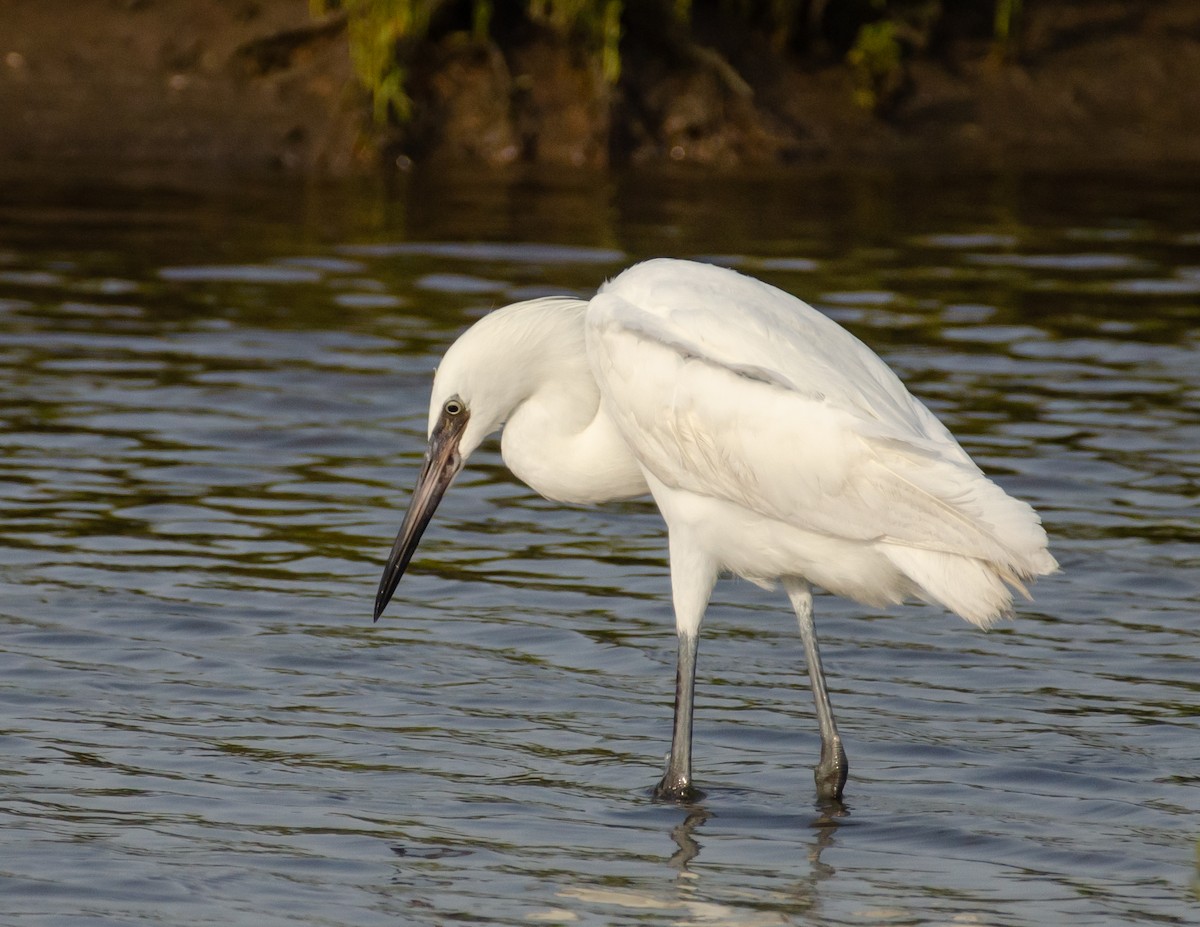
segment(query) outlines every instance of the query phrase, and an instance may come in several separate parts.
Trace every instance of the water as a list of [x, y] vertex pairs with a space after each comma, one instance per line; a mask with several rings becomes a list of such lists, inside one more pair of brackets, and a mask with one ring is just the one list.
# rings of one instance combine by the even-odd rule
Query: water
[[[1200, 481], [1200, 195], [1193, 185], [1130, 179], [956, 180], [832, 175], [795, 179], [425, 180], [408, 190], [74, 191], [4, 195], [0, 223], [0, 924], [9, 925], [647, 924], [652, 925], [1167, 924], [1199, 923], [1200, 731], [1198, 488]], [[489, 444], [449, 495], [384, 621], [369, 623], [375, 584], [420, 461], [429, 373], [456, 332], [486, 309], [535, 294], [587, 292], [634, 259], [655, 254], [709, 257], [749, 270], [814, 302], [873, 345], [1006, 487], [1042, 511], [1064, 573], [1041, 582], [1015, 622], [985, 635], [925, 605], [882, 611], [820, 596], [816, 618], [852, 771], [843, 812], [816, 807], [810, 771], [818, 746], [798, 638], [784, 599], [739, 582], [720, 583], [704, 629], [698, 681], [696, 764], [707, 798], [689, 809], [650, 800], [669, 739], [674, 649], [661, 523], [647, 502], [584, 511], [543, 502], [511, 479]]]

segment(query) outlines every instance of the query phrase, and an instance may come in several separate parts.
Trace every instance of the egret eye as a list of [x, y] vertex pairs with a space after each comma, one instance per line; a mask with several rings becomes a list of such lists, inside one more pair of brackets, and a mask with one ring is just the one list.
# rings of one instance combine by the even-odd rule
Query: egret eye
[[465, 407], [462, 401], [456, 398], [451, 398], [444, 404], [444, 413], [450, 416], [458, 416], [464, 411]]

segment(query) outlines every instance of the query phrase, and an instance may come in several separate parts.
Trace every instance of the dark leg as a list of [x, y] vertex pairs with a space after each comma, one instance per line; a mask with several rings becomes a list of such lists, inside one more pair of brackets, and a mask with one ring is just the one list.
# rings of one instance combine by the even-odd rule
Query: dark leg
[[702, 550], [690, 544], [687, 533], [673, 530], [669, 534], [672, 592], [678, 639], [678, 655], [672, 744], [666, 772], [655, 790], [655, 797], [677, 801], [687, 801], [697, 799], [701, 794], [693, 787], [691, 766], [693, 697], [700, 626], [717, 573], [715, 566]]
[[696, 791], [691, 784], [692, 777], [691, 770], [692, 724], [698, 634], [681, 631], [678, 636], [678, 656], [672, 746], [665, 775], [655, 789], [655, 798], [675, 800], [687, 800], [696, 796]]
[[848, 762], [833, 716], [814, 628], [811, 587], [804, 581], [789, 579], [784, 584], [797, 617], [806, 657], [808, 675], [814, 698], [822, 745], [820, 759], [813, 771], [819, 798], [840, 800], [848, 773]]

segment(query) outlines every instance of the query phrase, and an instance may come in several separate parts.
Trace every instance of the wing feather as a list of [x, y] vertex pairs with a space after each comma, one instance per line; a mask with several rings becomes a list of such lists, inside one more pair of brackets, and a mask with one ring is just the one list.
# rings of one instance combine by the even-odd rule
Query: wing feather
[[910, 551], [909, 561], [922, 550], [988, 562], [1007, 581], [1044, 573], [1053, 567], [1036, 513], [989, 481], [943, 426], [868, 347], [803, 302], [757, 281], [720, 268], [655, 260], [635, 267], [605, 286], [589, 305], [587, 320], [589, 358], [611, 415], [642, 465], [665, 485], [730, 501], [766, 517], [832, 537]]

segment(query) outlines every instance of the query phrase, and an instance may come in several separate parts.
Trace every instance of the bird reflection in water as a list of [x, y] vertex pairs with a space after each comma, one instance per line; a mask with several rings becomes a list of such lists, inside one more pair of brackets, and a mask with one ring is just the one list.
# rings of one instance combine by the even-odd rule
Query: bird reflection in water
[[[812, 835], [807, 851], [808, 873], [799, 876], [794, 889], [778, 900], [779, 905], [790, 914], [800, 910], [811, 916], [820, 910], [820, 884], [835, 875], [836, 869], [821, 860], [822, 854], [834, 846], [838, 829], [849, 813], [841, 802], [836, 800], [820, 800], [817, 804], [817, 814], [807, 825]], [[704, 907], [711, 915], [715, 902], [704, 893], [702, 867], [693, 867], [701, 858], [704, 843], [698, 833], [705, 824], [716, 816], [701, 802], [683, 806], [686, 813], [683, 819], [671, 827], [669, 834], [677, 848], [667, 861], [667, 865], [679, 873], [676, 882], [680, 906], [686, 908]], [[763, 900], [761, 894], [755, 894], [755, 907], [761, 908]], [[755, 830], [749, 825], [744, 828], [733, 828], [741, 833]], [[733, 922], [740, 924], [746, 921], [740, 915]], [[792, 861], [780, 861], [780, 866], [791, 865]], [[778, 923], [791, 923], [789, 918]]]

